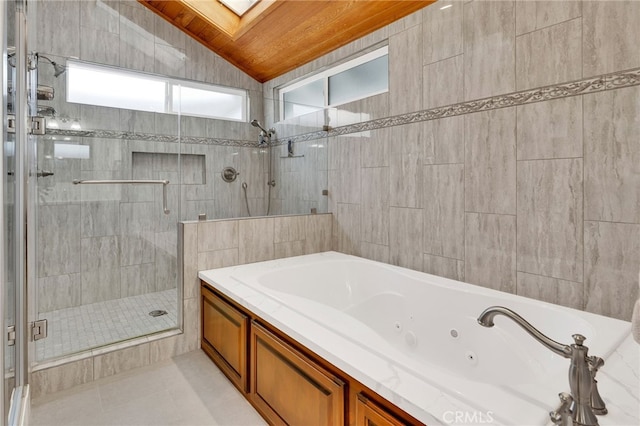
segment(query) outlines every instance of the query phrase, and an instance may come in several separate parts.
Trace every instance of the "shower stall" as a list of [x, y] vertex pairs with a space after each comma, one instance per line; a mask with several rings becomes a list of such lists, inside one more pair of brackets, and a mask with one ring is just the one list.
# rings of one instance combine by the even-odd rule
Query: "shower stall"
[[[264, 118], [263, 86], [134, 1], [68, 1], [19, 0], [0, 2], [3, 98], [2, 212], [2, 271], [5, 283], [0, 302], [9, 338], [2, 347], [5, 379], [1, 401], [4, 412], [16, 416], [10, 422], [19, 423], [20, 408], [27, 400], [31, 372], [107, 351], [114, 347], [181, 333], [183, 304], [179, 225], [180, 221], [327, 211], [327, 197], [320, 194], [327, 184], [326, 151], [314, 140], [295, 145], [301, 155], [287, 156], [287, 143], [257, 121]], [[238, 179], [226, 179], [224, 170], [233, 170]]]

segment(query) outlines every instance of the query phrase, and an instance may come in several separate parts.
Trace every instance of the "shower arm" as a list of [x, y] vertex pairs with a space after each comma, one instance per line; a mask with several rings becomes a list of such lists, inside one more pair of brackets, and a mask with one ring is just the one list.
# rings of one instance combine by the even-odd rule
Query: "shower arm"
[[165, 215], [170, 214], [170, 210], [167, 207], [167, 187], [170, 182], [167, 180], [76, 180], [71, 181], [74, 185], [87, 184], [163, 184], [163, 211]]

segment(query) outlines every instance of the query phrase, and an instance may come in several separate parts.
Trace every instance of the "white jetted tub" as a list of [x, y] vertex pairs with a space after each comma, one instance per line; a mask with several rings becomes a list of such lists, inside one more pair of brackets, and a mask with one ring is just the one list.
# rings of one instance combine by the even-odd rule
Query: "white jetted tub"
[[639, 424], [639, 347], [630, 338], [630, 323], [491, 290], [435, 276], [335, 252], [328, 252], [200, 272], [199, 276], [205, 282], [262, 318], [426, 424], [499, 424], [522, 425], [550, 423], [548, 413], [559, 405], [558, 392], [569, 392], [568, 377], [569, 361], [551, 352], [504, 315], [496, 317], [494, 328], [479, 326], [477, 318], [488, 306], [499, 305], [512, 309], [549, 337], [564, 344], [572, 343], [572, 333], [585, 335], [590, 354], [605, 358], [605, 365], [598, 373], [599, 388], [609, 410], [608, 415], [598, 417], [601, 425]]

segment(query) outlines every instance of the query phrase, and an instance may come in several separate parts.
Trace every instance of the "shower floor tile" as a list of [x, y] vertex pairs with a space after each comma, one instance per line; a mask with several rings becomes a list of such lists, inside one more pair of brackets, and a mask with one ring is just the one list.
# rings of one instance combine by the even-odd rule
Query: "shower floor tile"
[[[58, 310], [39, 314], [38, 319], [48, 319], [48, 337], [35, 342], [36, 361], [40, 362], [137, 337], [173, 328], [177, 326], [177, 289], [172, 289], [159, 292], [150, 293]], [[148, 315], [152, 310], [163, 310], [168, 311], [166, 315], [155, 317]]]
[[166, 425], [203, 426], [230, 425], [242, 426], [267, 425], [264, 421], [238, 391], [200, 349], [178, 357], [102, 379], [67, 390], [43, 396], [32, 401], [30, 425], [35, 426], [107, 425], [116, 426]]

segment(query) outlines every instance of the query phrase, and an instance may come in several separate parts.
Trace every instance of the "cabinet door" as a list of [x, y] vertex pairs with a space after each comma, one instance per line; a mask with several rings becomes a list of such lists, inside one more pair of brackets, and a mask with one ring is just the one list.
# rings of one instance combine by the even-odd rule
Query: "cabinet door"
[[344, 383], [270, 332], [253, 321], [251, 327], [251, 374], [249, 398], [270, 423], [276, 425], [284, 424], [291, 425], [343, 425], [345, 420]]
[[356, 426], [402, 426], [406, 424], [401, 422], [388, 413], [381, 407], [361, 394], [358, 393], [356, 405]]
[[248, 387], [247, 366], [247, 343], [249, 320], [247, 316], [220, 298], [203, 286], [202, 291], [202, 348], [235, 385], [242, 391], [246, 393]]

